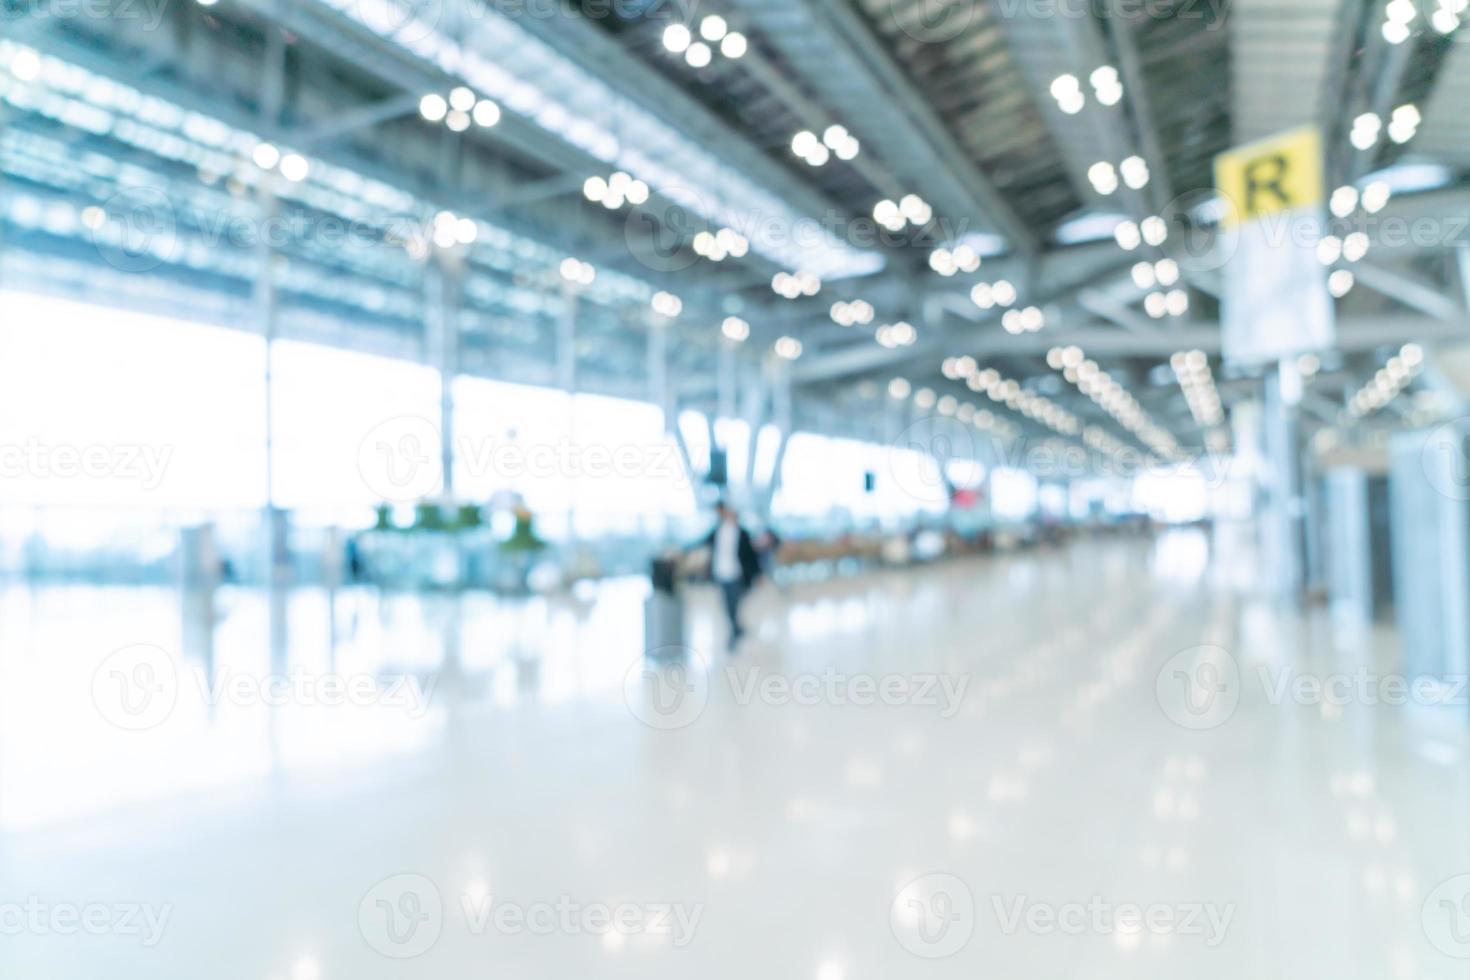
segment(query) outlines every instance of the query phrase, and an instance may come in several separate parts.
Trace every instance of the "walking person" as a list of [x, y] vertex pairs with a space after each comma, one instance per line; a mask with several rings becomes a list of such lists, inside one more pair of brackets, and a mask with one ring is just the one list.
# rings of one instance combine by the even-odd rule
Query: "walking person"
[[739, 616], [741, 603], [761, 574], [761, 562], [751, 536], [739, 523], [737, 513], [722, 500], [717, 506], [719, 522], [705, 542], [711, 553], [711, 577], [720, 587], [730, 630], [729, 646], [733, 650], [745, 634]]

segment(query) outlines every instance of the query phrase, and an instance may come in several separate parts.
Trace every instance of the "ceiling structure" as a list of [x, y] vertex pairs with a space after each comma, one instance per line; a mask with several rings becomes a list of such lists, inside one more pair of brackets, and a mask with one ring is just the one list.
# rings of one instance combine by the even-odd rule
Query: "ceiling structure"
[[[21, 2], [0, 41], [0, 274], [5, 281], [257, 330], [267, 314], [276, 333], [426, 359], [441, 251], [456, 281], [452, 312], [465, 372], [639, 397], [647, 395], [650, 335], [664, 330], [680, 403], [712, 410], [731, 317], [750, 328], [735, 354], [741, 377], [764, 378], [776, 362], [797, 386], [797, 424], [879, 438], [899, 396], [968, 420], [987, 409], [1001, 428], [1148, 448], [1201, 446], [1206, 433], [1169, 364], [1173, 353], [1205, 351], [1228, 402], [1238, 378], [1218, 361], [1220, 269], [1175, 247], [1186, 231], [1209, 230], [1213, 157], [1232, 146], [1302, 124], [1320, 125], [1328, 141], [1330, 185], [1388, 186], [1392, 197], [1339, 223], [1370, 234], [1369, 255], [1335, 261], [1355, 286], [1338, 300], [1343, 350], [1323, 359], [1316, 404], [1325, 425], [1402, 342], [1451, 340], [1465, 326], [1470, 235], [1443, 217], [1470, 210], [1470, 34], [1450, 0], [1419, 6], [1398, 44], [1377, 0], [1115, 0], [220, 0], [162, 5], [116, 0], [108, 12]], [[1057, 350], [1077, 346], [1112, 383], [1126, 420], [1066, 381]], [[1353, 146], [1354, 120], [1373, 112], [1385, 125], [1403, 105], [1422, 118], [1408, 139]], [[462, 133], [424, 102], [471, 89]], [[1118, 226], [1145, 227], [1152, 217], [1169, 237], [1124, 248]], [[622, 171], [640, 187], [620, 201], [587, 187]], [[568, 257], [596, 268], [592, 284], [568, 284], [561, 273]], [[679, 297], [677, 316], [654, 313], [655, 293]], [[872, 317], [833, 316], [837, 303], [867, 304]], [[574, 354], [556, 354], [567, 320], [575, 320]], [[1435, 220], [1428, 237], [1386, 233]], [[804, 160], [792, 142], [802, 130], [815, 136]]]

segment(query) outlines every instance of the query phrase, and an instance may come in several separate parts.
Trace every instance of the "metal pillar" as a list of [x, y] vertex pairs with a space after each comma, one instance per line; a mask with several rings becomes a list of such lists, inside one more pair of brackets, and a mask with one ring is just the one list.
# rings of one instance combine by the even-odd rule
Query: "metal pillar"
[[1283, 597], [1302, 599], [1306, 581], [1306, 507], [1303, 494], [1303, 450], [1300, 421], [1301, 379], [1294, 360], [1286, 359], [1265, 380], [1265, 409], [1262, 417], [1265, 467], [1262, 506], [1259, 515], [1264, 566], [1272, 591]]
[[453, 382], [459, 371], [460, 351], [458, 323], [459, 291], [463, 267], [463, 257], [454, 250], [436, 250], [424, 270], [426, 359], [438, 372], [441, 386], [438, 425], [440, 436], [441, 465], [443, 496], [448, 500], [454, 499], [455, 483], [455, 438]]

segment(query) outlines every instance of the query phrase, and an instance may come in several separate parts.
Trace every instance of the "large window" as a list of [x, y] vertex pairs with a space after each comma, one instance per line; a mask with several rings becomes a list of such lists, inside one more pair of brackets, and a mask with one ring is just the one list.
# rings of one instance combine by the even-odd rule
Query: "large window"
[[184, 510], [258, 508], [265, 502], [264, 459], [263, 340], [250, 334], [148, 315], [5, 291], [0, 298], [0, 503], [70, 508]]

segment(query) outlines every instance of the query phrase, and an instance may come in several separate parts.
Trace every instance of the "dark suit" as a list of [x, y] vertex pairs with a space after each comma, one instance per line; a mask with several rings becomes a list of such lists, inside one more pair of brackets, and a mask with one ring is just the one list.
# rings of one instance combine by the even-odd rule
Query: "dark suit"
[[[732, 643], [744, 633], [739, 621], [739, 607], [745, 596], [762, 574], [760, 559], [750, 534], [742, 527], [738, 531], [737, 553], [740, 569], [740, 579], [729, 582], [718, 582], [722, 590], [725, 609], [730, 626]], [[703, 542], [711, 553], [711, 571], [712, 577], [715, 564], [719, 524]]]

